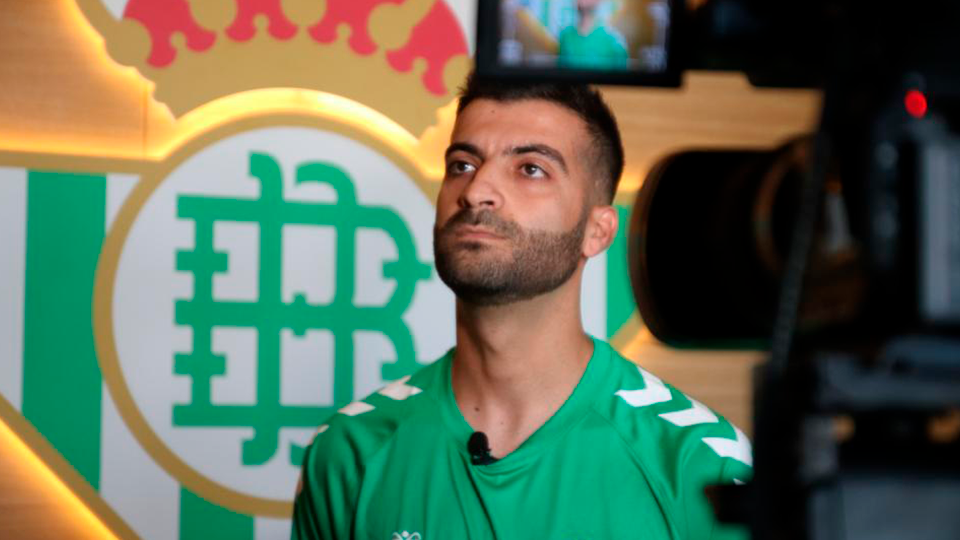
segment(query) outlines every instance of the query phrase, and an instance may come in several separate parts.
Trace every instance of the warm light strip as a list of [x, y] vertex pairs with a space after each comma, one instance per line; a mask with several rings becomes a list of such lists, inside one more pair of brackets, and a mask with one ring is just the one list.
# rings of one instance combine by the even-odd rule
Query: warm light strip
[[0, 418], [0, 448], [10, 456], [12, 460], [22, 465], [28, 477], [45, 492], [54, 494], [57, 502], [66, 509], [68, 513], [66, 517], [76, 524], [78, 529], [88, 532], [90, 538], [118, 539], [118, 538], [75, 493], [66, 486], [63, 482], [28, 446], [10, 427], [7, 423]]
[[319, 91], [289, 88], [274, 88], [238, 93], [215, 100], [185, 115], [178, 120], [176, 134], [162, 146], [150, 149], [149, 158], [162, 159], [178, 146], [204, 132], [230, 121], [234, 121], [252, 115], [292, 113], [326, 117], [370, 132], [408, 154], [417, 143], [417, 139], [397, 123], [377, 111], [350, 99]]
[[284, 114], [331, 119], [373, 135], [406, 157], [428, 176], [435, 176], [439, 173], [432, 169], [429, 161], [419, 157], [418, 150], [419, 141], [401, 126], [381, 113], [353, 100], [324, 92], [290, 88], [273, 88], [243, 92], [218, 99], [190, 112], [177, 120], [172, 134], [163, 136], [163, 140], [148, 145], [144, 152], [118, 151], [115, 147], [89, 142], [58, 143], [22, 138], [14, 145], [12, 141], [0, 140], [4, 151], [58, 154], [101, 158], [162, 160], [180, 146], [200, 135], [224, 124], [253, 116]]

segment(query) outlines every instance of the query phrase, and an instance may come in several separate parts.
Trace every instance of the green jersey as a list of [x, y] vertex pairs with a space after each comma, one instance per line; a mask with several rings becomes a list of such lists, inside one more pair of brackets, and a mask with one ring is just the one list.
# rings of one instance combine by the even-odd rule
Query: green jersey
[[626, 69], [628, 57], [626, 45], [622, 37], [614, 31], [602, 25], [596, 25], [587, 35], [581, 35], [575, 26], [570, 26], [562, 30], [558, 37], [558, 56], [560, 65], [566, 67], [593, 69]]
[[594, 353], [577, 387], [561, 408], [516, 450], [492, 464], [473, 465], [466, 445], [473, 431], [459, 411], [451, 386], [452, 351], [424, 369], [340, 410], [322, 426], [306, 454], [293, 519], [293, 538], [388, 540], [513, 539], [700, 539], [741, 537], [743, 530], [717, 525], [702, 489], [707, 485], [746, 480], [751, 474], [751, 448], [743, 433], [719, 416], [619, 355], [605, 343], [594, 340]]

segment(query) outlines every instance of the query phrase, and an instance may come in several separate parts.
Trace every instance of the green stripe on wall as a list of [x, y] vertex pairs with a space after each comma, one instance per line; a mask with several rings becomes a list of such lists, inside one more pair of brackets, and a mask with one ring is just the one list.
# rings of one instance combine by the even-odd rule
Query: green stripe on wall
[[612, 338], [628, 320], [636, 309], [630, 281], [627, 255], [627, 232], [628, 231], [631, 207], [623, 205], [616, 205], [619, 217], [619, 229], [614, 242], [608, 250], [607, 263], [607, 336]]
[[207, 540], [213, 538], [218, 538], [234, 540], [254, 540], [254, 518], [250, 516], [233, 512], [209, 502], [186, 489], [182, 487], [180, 499], [180, 540]]
[[100, 463], [101, 376], [95, 352], [92, 319], [92, 299], [96, 266], [105, 231], [105, 204], [106, 182], [103, 176], [31, 171], [28, 176], [24, 332], [23, 414], [95, 489], [99, 486]]

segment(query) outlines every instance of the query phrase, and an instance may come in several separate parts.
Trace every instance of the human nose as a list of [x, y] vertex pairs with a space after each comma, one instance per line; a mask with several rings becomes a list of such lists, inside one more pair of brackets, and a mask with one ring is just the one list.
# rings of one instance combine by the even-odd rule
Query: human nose
[[503, 196], [495, 173], [490, 166], [481, 166], [469, 180], [460, 195], [458, 202], [461, 208], [497, 210], [503, 203]]

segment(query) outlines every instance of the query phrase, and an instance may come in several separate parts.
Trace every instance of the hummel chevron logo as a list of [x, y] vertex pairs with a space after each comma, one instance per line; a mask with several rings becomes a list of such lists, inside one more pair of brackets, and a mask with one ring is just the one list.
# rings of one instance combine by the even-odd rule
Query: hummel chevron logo
[[[663, 381], [638, 366], [637, 368], [645, 384], [644, 388], [637, 390], [620, 390], [614, 393], [632, 407], [638, 408], [671, 401], [673, 398], [670, 390]], [[729, 439], [722, 437], [706, 437], [701, 440], [721, 457], [730, 458], [752, 467], [752, 447], [750, 441], [742, 431], [731, 424], [736, 433], [736, 439]], [[703, 424], [718, 423], [719, 419], [709, 408], [697, 401], [688, 397], [691, 403], [690, 407], [683, 410], [658, 414], [659, 417], [679, 427], [687, 427]]]
[[338, 412], [347, 416], [356, 416], [374, 410], [375, 407], [362, 401], [357, 401], [349, 404], [338, 410]]
[[410, 397], [418, 394], [422, 392], [422, 389], [406, 384], [406, 382], [411, 378], [410, 374], [386, 386], [377, 392], [382, 395], [390, 398], [394, 400], [404, 400]]
[[752, 467], [753, 463], [752, 458], [752, 446], [748, 438], [740, 429], [733, 426], [736, 433], [736, 440], [732, 440], [720, 437], [714, 437], [702, 438], [703, 442], [707, 444], [720, 456], [734, 459], [740, 462]]
[[680, 427], [688, 427], [694, 425], [718, 422], [718, 417], [704, 405], [694, 399], [690, 398], [692, 406], [684, 410], [669, 413], [665, 413], [658, 415], [662, 418]]
[[645, 384], [644, 388], [637, 390], [620, 390], [614, 394], [621, 397], [625, 402], [633, 407], [642, 407], [664, 402], [670, 401], [672, 398], [671, 392], [661, 380], [652, 374], [644, 370], [638, 366], [637, 368]]
[[[409, 375], [389, 384], [376, 393], [390, 398], [394, 400], [400, 401], [421, 393], [422, 389], [406, 384], [410, 377]], [[374, 406], [363, 401], [356, 401], [341, 408], [338, 412], [347, 416], [357, 416], [375, 410]]]

